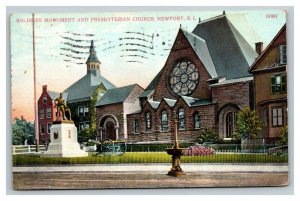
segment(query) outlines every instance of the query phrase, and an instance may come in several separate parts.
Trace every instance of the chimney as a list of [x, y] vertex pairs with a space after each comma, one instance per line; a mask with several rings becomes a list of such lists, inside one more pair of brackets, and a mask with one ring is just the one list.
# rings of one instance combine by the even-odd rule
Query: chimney
[[262, 53], [263, 49], [263, 42], [259, 42], [255, 43], [255, 48], [258, 55], [260, 55]]
[[43, 85], [43, 92], [46, 92], [47, 90], [47, 85]]

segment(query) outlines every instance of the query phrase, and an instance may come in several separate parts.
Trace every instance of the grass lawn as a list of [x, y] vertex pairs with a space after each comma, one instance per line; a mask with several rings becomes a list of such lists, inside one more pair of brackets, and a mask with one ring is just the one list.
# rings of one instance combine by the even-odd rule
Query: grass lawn
[[[34, 165], [55, 165], [78, 164], [108, 164], [131, 163], [171, 163], [171, 156], [164, 152], [128, 152], [124, 154], [119, 156], [115, 155], [106, 156], [102, 155], [91, 154], [87, 157], [63, 158], [52, 158], [40, 157], [37, 155], [13, 155], [13, 166]], [[288, 155], [282, 156], [269, 155], [257, 154], [215, 154], [217, 155], [203, 156], [181, 156], [181, 163], [288, 163]]]

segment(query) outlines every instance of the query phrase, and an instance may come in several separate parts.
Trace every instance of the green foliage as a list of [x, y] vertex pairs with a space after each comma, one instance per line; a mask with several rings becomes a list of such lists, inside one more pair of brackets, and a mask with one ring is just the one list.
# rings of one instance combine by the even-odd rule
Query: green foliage
[[[132, 163], [171, 163], [171, 156], [164, 152], [130, 152], [119, 156], [115, 155], [90, 155], [86, 157], [63, 158], [59, 157], [50, 158], [44, 157], [40, 157], [36, 155], [13, 155], [13, 166], [36, 165], [54, 165], [85, 164], [109, 164]], [[281, 156], [260, 154], [214, 154], [216, 155], [202, 156], [181, 156], [181, 163], [288, 163], [288, 155]]]
[[234, 137], [235, 139], [250, 138], [256, 138], [257, 133], [262, 129], [262, 123], [259, 119], [255, 111], [251, 111], [249, 107], [245, 107], [244, 109], [240, 111], [237, 115], [237, 123], [235, 132]]
[[198, 139], [198, 143], [201, 143], [199, 144], [206, 142], [218, 143], [220, 139], [219, 138], [218, 133], [214, 130], [216, 129], [210, 128], [205, 128], [201, 133]]
[[280, 139], [281, 137], [280, 141], [282, 145], [287, 145], [288, 143], [288, 126], [283, 126], [285, 127], [282, 127], [280, 134]]
[[28, 122], [22, 117], [20, 118], [15, 118], [13, 124], [13, 126], [12, 131], [13, 129], [12, 144], [15, 145], [23, 145], [27, 139], [27, 144], [34, 144], [35, 134], [35, 127], [33, 123]]
[[96, 134], [96, 130], [93, 128], [87, 128], [80, 130], [78, 133], [78, 141], [79, 143], [88, 142], [90, 140], [95, 139]]

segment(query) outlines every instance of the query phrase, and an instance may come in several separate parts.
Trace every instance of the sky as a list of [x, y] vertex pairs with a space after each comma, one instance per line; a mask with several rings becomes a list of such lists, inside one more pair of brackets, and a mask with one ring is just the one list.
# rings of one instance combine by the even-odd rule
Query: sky
[[[132, 12], [114, 13], [110, 12], [92, 13], [35, 13], [36, 70], [37, 80], [36, 86], [37, 92], [37, 98], [41, 95], [42, 85], [48, 85], [48, 90], [61, 92], [86, 74], [86, 61], [91, 40], [94, 40], [98, 57], [101, 62], [100, 73], [118, 87], [136, 83], [145, 88], [164, 65], [174, 41], [180, 26], [189, 31], [193, 31], [200, 17], [201, 21], [223, 14], [221, 9], [216, 11], [148, 12]], [[11, 52], [12, 118], [23, 116], [30, 121], [34, 120], [33, 71], [32, 30], [32, 13], [16, 13], [11, 16]], [[227, 17], [254, 49], [255, 42], [263, 42], [265, 48], [287, 20], [285, 12], [280, 10], [248, 10], [234, 11], [226, 10]]]

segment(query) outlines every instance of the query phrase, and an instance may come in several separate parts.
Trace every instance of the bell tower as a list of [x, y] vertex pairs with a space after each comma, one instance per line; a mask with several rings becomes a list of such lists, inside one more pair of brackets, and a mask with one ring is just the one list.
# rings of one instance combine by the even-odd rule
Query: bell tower
[[100, 73], [100, 67], [101, 63], [98, 58], [96, 54], [95, 48], [94, 46], [94, 42], [92, 39], [89, 52], [89, 56], [86, 62], [87, 68], [87, 73], [91, 73], [91, 72], [96, 74], [99, 73]]

